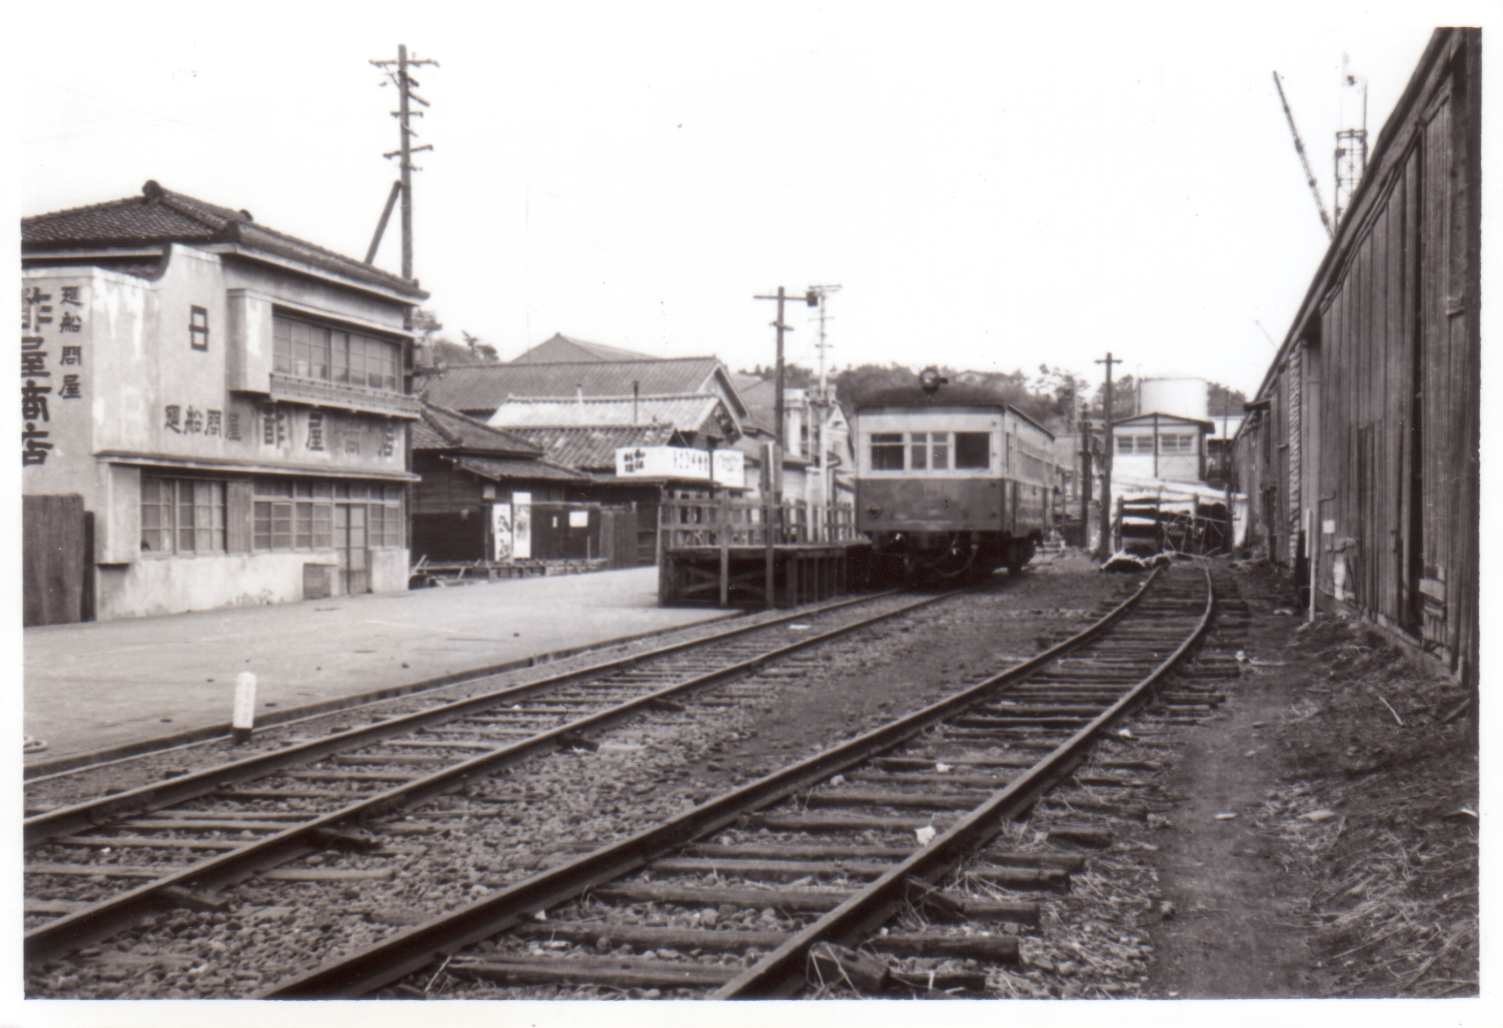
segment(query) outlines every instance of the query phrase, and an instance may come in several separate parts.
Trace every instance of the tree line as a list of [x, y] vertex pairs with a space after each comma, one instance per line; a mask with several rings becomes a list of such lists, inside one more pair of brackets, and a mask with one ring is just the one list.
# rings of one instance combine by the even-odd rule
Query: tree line
[[[946, 366], [938, 369], [948, 380], [990, 389], [1006, 402], [1057, 433], [1073, 431], [1083, 411], [1095, 425], [1101, 424], [1105, 403], [1104, 382], [1090, 383], [1083, 377], [1057, 367], [1041, 364], [1032, 375], [1021, 370], [1008, 373], [959, 370]], [[832, 371], [828, 375], [835, 399], [848, 407], [864, 397], [885, 388], [915, 386], [918, 370], [895, 363], [887, 365], [865, 364]], [[1208, 411], [1211, 418], [1243, 414], [1244, 393], [1210, 381], [1208, 391]], [[1124, 375], [1113, 382], [1112, 421], [1135, 416], [1139, 382], [1131, 375]], [[814, 371], [795, 364], [786, 364], [784, 371], [786, 388], [809, 388], [818, 384]], [[775, 368], [758, 365], [743, 373], [770, 380], [775, 374]]]

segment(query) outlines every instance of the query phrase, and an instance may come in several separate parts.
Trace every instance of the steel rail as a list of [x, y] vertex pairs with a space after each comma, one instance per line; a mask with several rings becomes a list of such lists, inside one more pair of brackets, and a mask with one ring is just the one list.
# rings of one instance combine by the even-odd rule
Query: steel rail
[[[724, 641], [793, 620], [817, 616], [896, 594], [897, 589], [783, 615], [777, 618], [595, 664], [585, 668], [505, 688], [259, 754], [132, 789], [108, 797], [72, 804], [26, 818], [23, 822], [23, 848], [27, 848], [149, 810], [184, 802], [231, 785], [243, 783], [282, 769], [308, 763], [336, 753], [482, 710], [499, 703], [507, 702], [700, 647]], [[346, 715], [356, 707], [325, 713], [317, 717]], [[951, 592], [922, 601], [931, 603], [955, 594]]]
[[1158, 577], [1157, 568], [1138, 590], [1091, 626], [1024, 662], [909, 715], [674, 816], [657, 825], [507, 887], [458, 910], [397, 933], [348, 956], [279, 983], [254, 998], [354, 998], [371, 992], [531, 917], [577, 897], [592, 888], [631, 873], [665, 853], [730, 825], [742, 815], [783, 799], [909, 739], [1000, 688], [1032, 673], [1102, 635], [1140, 601]]
[[930, 843], [825, 914], [714, 993], [712, 998], [778, 998], [795, 994], [805, 983], [805, 966], [810, 948], [821, 941], [855, 947], [917, 895], [927, 891], [972, 852], [985, 844], [999, 832], [1003, 822], [1018, 817], [1082, 763], [1102, 730], [1146, 701], [1156, 684], [1203, 638], [1212, 622], [1215, 604], [1210, 574], [1205, 570], [1206, 606], [1195, 629], [1157, 668], [1027, 772], [1013, 781]]
[[[567, 745], [568, 739], [619, 722], [658, 702], [744, 675], [770, 662], [868, 626], [924, 607], [958, 594], [954, 591], [940, 594], [796, 641], [745, 660], [643, 695], [522, 740], [509, 743], [373, 795], [329, 813], [318, 815], [234, 850], [226, 851], [29, 930], [24, 937], [24, 957], [28, 964], [54, 958], [138, 924], [163, 907], [175, 905], [162, 895], [168, 889], [205, 890], [224, 887], [318, 849], [307, 841], [313, 833], [358, 824], [416, 804], [459, 787], [464, 782]], [[195, 794], [221, 790], [226, 778], [219, 776], [214, 787]], [[780, 618], [761, 625], [780, 623], [791, 618]], [[516, 693], [505, 691], [508, 700]]]

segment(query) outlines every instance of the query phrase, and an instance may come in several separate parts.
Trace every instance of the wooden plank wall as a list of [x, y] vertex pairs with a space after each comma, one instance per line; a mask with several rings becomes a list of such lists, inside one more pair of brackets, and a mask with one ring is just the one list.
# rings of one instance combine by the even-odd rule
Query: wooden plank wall
[[1389, 139], [1389, 152], [1374, 154], [1357, 223], [1343, 226], [1343, 262], [1335, 271], [1321, 307], [1324, 375], [1318, 398], [1323, 420], [1320, 493], [1332, 531], [1321, 534], [1318, 581], [1322, 591], [1454, 664], [1463, 648], [1476, 587], [1478, 366], [1480, 349], [1472, 294], [1479, 290], [1475, 192], [1478, 122], [1461, 120], [1479, 92], [1465, 81], [1467, 48], [1459, 32], [1431, 70], [1408, 120]]
[[84, 498], [77, 494], [59, 495], [23, 495], [23, 626], [71, 623], [83, 620], [85, 612], [85, 574], [92, 561], [86, 545]]

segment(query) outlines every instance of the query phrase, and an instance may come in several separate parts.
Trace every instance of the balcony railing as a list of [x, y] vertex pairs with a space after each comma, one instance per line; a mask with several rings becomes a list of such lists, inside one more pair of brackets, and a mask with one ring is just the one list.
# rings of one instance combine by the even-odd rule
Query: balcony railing
[[273, 371], [270, 375], [270, 396], [272, 400], [305, 403], [398, 417], [415, 418], [419, 416], [420, 404], [419, 397], [350, 385], [298, 377]]

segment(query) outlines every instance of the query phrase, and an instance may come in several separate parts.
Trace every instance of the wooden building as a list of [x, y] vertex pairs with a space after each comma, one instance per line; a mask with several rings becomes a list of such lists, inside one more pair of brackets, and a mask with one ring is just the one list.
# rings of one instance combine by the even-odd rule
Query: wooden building
[[507, 565], [487, 569], [490, 576], [508, 570], [534, 570], [543, 574], [559, 563], [625, 567], [636, 566], [636, 512], [629, 502], [590, 493], [591, 476], [547, 458], [538, 444], [444, 408], [425, 403], [413, 433], [413, 470], [422, 477], [413, 492], [412, 556], [426, 572], [459, 565]]
[[1475, 682], [1478, 647], [1478, 595], [1480, 344], [1481, 29], [1438, 28], [1372, 151], [1366, 172], [1235, 439], [1237, 474], [1254, 510], [1254, 534], [1274, 561], [1294, 567], [1308, 600], [1318, 609], [1349, 611]]

